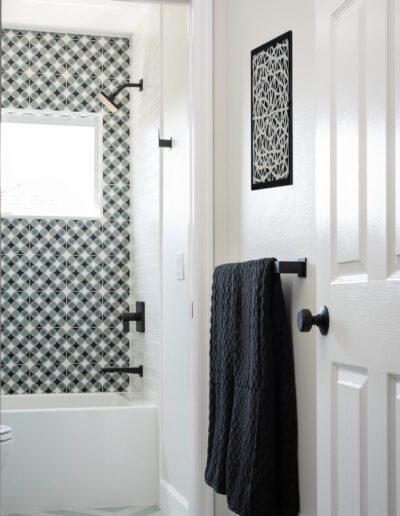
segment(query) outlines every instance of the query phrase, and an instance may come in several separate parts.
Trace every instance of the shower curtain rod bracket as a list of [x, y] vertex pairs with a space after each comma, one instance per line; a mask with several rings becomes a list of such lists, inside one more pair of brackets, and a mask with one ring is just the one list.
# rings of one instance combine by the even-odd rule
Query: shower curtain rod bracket
[[160, 136], [160, 130], [158, 130], [158, 138], [159, 148], [168, 148], [172, 149], [172, 137], [168, 139], [161, 139]]

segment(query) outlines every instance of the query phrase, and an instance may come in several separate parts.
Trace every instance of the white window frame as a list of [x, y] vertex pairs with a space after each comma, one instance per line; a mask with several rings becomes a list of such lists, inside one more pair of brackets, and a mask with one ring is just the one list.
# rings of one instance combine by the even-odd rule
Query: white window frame
[[82, 126], [93, 127], [95, 130], [95, 159], [94, 182], [94, 192], [99, 214], [91, 216], [73, 215], [53, 215], [38, 213], [27, 215], [20, 215], [6, 212], [1, 210], [0, 214], [1, 218], [20, 219], [28, 219], [41, 218], [50, 220], [54, 219], [71, 220], [104, 220], [103, 213], [103, 125], [101, 116], [97, 114], [83, 112], [77, 113], [66, 113], [62, 111], [42, 110], [27, 111], [25, 110], [4, 110], [2, 113], [1, 122], [16, 123], [57, 125]]

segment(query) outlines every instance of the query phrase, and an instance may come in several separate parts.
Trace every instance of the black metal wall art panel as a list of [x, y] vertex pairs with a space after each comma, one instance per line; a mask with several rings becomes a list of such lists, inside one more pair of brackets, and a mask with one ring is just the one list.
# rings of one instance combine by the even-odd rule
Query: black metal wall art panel
[[293, 184], [292, 163], [293, 157], [292, 146], [292, 32], [290, 31], [251, 51], [251, 186], [253, 190]]

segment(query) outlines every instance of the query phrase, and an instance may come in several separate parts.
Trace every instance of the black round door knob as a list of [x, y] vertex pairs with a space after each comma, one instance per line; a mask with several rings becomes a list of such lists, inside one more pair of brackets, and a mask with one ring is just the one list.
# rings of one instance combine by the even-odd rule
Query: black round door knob
[[313, 316], [310, 310], [306, 309], [302, 309], [297, 312], [297, 327], [300, 332], [309, 332], [314, 324], [318, 327], [322, 335], [327, 335], [329, 328], [329, 312], [326, 306], [321, 306], [319, 313]]

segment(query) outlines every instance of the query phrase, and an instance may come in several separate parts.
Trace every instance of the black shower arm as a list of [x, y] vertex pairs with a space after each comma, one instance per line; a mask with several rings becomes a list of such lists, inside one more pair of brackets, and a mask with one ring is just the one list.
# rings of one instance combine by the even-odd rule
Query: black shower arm
[[143, 89], [143, 79], [142, 79], [137, 83], [127, 83], [120, 86], [110, 97], [113, 99], [122, 91], [126, 88], [133, 87], [137, 87], [141, 92]]

